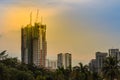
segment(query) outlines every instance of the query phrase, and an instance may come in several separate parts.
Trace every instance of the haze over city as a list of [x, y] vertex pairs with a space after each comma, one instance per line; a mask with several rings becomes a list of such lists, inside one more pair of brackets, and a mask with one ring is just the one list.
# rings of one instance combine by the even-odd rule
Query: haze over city
[[37, 9], [39, 9], [39, 17], [38, 21], [41, 21], [41, 15], [43, 19], [41, 23], [46, 24], [47, 28], [47, 57], [53, 60], [57, 58], [57, 54], [59, 53], [63, 53], [68, 52], [72, 54], [72, 57], [73, 65], [77, 65], [79, 62], [88, 63], [93, 57], [94, 59], [95, 52], [99, 51], [106, 52], [110, 48], [120, 48], [120, 36], [119, 38], [120, 30], [120, 10], [119, 12], [120, 6], [120, 1], [116, 0], [96, 0], [45, 0], [17, 0], [4, 0], [0, 1], [0, 13], [1, 11], [0, 20], [0, 42], [1, 46], [0, 47], [0, 51], [7, 50], [10, 56], [21, 58], [21, 35], [20, 31], [22, 26], [29, 24], [30, 16], [31, 11], [32, 13], [32, 22], [34, 23], [35, 21]]

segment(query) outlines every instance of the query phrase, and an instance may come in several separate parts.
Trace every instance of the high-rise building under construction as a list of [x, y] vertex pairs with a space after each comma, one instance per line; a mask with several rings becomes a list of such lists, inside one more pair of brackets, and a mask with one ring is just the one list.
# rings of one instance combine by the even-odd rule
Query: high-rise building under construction
[[46, 25], [44, 25], [41, 23], [36, 23], [33, 25], [30, 24], [26, 26], [21, 29], [21, 54], [22, 62], [26, 64], [35, 64], [37, 66], [41, 66], [45, 67], [46, 57], [47, 53], [47, 49], [46, 34]]

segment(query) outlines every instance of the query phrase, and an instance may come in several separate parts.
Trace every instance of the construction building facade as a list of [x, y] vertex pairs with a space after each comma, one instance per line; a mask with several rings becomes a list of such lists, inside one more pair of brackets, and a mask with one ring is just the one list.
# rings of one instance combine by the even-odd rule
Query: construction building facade
[[47, 52], [47, 48], [46, 33], [46, 25], [44, 25], [40, 23], [36, 23], [33, 25], [30, 24], [26, 26], [21, 29], [21, 59], [23, 63], [28, 64], [35, 64], [37, 66], [41, 66], [45, 67], [46, 58]]

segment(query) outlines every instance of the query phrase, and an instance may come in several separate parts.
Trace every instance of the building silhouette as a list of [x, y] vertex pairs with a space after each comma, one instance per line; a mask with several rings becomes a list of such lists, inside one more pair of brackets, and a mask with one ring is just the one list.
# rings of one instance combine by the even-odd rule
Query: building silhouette
[[47, 48], [46, 33], [46, 25], [44, 25], [40, 23], [34, 23], [34, 25], [29, 24], [21, 29], [21, 59], [23, 63], [28, 64], [35, 64], [37, 66], [41, 66], [45, 67], [46, 58], [47, 52]]
[[70, 53], [64, 53], [66, 54], [61, 53], [57, 55], [57, 66], [60, 67], [64, 67], [65, 69], [71, 66], [72, 66], [72, 57]]
[[111, 55], [113, 57], [117, 58], [118, 61], [120, 58], [120, 53], [119, 49], [109, 49], [108, 52], [109, 50], [109, 55]]
[[[108, 52], [109, 50], [109, 55], [116, 58], [116, 60], [118, 60], [119, 62], [120, 58], [120, 53], [119, 49], [109, 49]], [[117, 64], [120, 65], [120, 62]]]
[[57, 60], [53, 60], [47, 59], [46, 62], [46, 68], [51, 69], [49, 70], [53, 70], [57, 69]]
[[89, 67], [90, 71], [94, 72], [98, 72], [97, 71], [96, 59], [92, 59], [89, 64]]
[[103, 67], [103, 62], [107, 56], [107, 53], [103, 52], [96, 52], [96, 62], [97, 72], [100, 73]]
[[95, 72], [96, 72], [100, 73], [103, 67], [103, 62], [107, 56], [107, 53], [103, 52], [96, 52], [96, 54], [95, 59], [92, 59], [89, 64], [89, 67], [90, 71]]

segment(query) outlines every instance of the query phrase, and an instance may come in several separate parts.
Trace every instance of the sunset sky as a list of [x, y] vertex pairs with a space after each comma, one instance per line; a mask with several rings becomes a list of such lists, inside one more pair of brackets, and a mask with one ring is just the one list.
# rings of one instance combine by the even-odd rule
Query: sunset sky
[[47, 56], [50, 59], [54, 60], [57, 58], [57, 54], [60, 53], [64, 53], [68, 52], [72, 54], [72, 57], [73, 65], [77, 65], [79, 62], [83, 62], [84, 64], [88, 63], [91, 59], [95, 57], [95, 52], [99, 51], [104, 52], [108, 52], [106, 51], [110, 48], [120, 48], [120, 0], [0, 0], [0, 51], [7, 50], [10, 56], [21, 58], [21, 33], [20, 31], [22, 26], [29, 24], [30, 17], [30, 12], [32, 12], [33, 16], [33, 21], [32, 19], [33, 24], [35, 22], [37, 9], [39, 9], [39, 17], [38, 21], [41, 21], [41, 15], [43, 19], [43, 24], [47, 25], [47, 46], [48, 51]]

